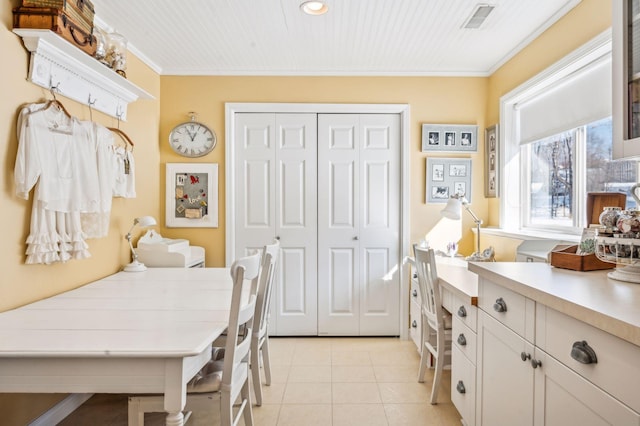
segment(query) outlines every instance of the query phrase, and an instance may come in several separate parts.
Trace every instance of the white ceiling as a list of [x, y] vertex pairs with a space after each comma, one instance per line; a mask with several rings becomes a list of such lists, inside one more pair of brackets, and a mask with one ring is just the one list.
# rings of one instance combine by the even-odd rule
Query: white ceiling
[[407, 75], [486, 76], [490, 74], [581, 1], [579, 0], [489, 0], [495, 8], [479, 29], [462, 29], [463, 25], [480, 1], [472, 0], [327, 0], [329, 12], [322, 16], [307, 16], [299, 8], [301, 0], [93, 0], [98, 23], [118, 31], [130, 41], [130, 50], [162, 75]]

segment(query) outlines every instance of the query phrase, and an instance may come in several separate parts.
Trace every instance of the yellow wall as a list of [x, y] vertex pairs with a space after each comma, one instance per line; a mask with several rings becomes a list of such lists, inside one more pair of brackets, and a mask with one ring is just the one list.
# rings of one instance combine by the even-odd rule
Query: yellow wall
[[[481, 130], [485, 127], [484, 115], [487, 93], [487, 78], [357, 77], [202, 77], [162, 76], [161, 81], [162, 96], [160, 137], [162, 163], [183, 162], [185, 158], [174, 154], [166, 142], [171, 128], [186, 119], [188, 111], [197, 111], [199, 120], [207, 124], [217, 132], [219, 144], [214, 152], [197, 161], [218, 162], [220, 166], [220, 228], [216, 230], [199, 229], [195, 230], [176, 229], [162, 231], [168, 236], [189, 238], [192, 244], [203, 245], [207, 250], [207, 265], [218, 266], [224, 264], [224, 151], [228, 142], [224, 140], [224, 102], [358, 103], [397, 103], [410, 105], [411, 241], [419, 240], [442, 219], [439, 213], [443, 204], [425, 204], [425, 154], [420, 152], [421, 123], [477, 124]], [[440, 157], [470, 157], [473, 161], [473, 210], [484, 217], [487, 213], [486, 201], [483, 196], [482, 175], [482, 147], [475, 154], [439, 154]], [[461, 224], [445, 220], [447, 227], [453, 227], [453, 233], [447, 231], [445, 242], [461, 233], [460, 229], [469, 229], [474, 224], [467, 214]], [[460, 252], [471, 253], [473, 236], [469, 231], [464, 233]], [[483, 131], [478, 135], [483, 139]], [[481, 138], [479, 146], [484, 146]]]
[[[25, 239], [28, 234], [31, 203], [14, 197], [13, 170], [17, 146], [15, 122], [21, 105], [49, 98], [48, 92], [26, 81], [29, 55], [12, 31], [11, 8], [19, 4], [19, 0], [13, 0], [0, 8], [0, 20], [4, 28], [0, 36], [0, 48], [5, 60], [0, 83], [0, 159], [2, 163], [0, 178], [0, 220], [3, 240], [0, 261], [0, 312], [77, 287], [87, 282], [116, 272], [130, 257], [124, 236], [136, 216], [151, 214], [164, 224], [164, 164], [190, 161], [174, 154], [167, 145], [168, 133], [173, 126], [188, 119], [188, 111], [198, 111], [199, 119], [217, 131], [219, 145], [211, 154], [193, 161], [219, 163], [220, 228], [216, 229], [168, 229], [158, 226], [164, 236], [187, 238], [194, 244], [206, 247], [208, 266], [221, 266], [224, 262], [224, 201], [225, 197], [224, 164], [224, 102], [405, 103], [410, 105], [411, 241], [416, 241], [428, 234], [428, 239], [447, 241], [462, 234], [461, 253], [473, 252], [472, 220], [464, 214], [462, 224], [439, 218], [442, 205], [426, 205], [425, 200], [425, 154], [420, 152], [420, 123], [478, 124], [479, 128], [479, 149], [477, 153], [458, 155], [473, 159], [473, 211], [491, 224], [497, 225], [498, 199], [486, 200], [483, 196], [483, 128], [499, 121], [498, 107], [501, 96], [604, 30], [610, 25], [611, 0], [586, 0], [489, 78], [349, 77], [161, 77], [132, 56], [127, 73], [130, 80], [155, 96], [156, 100], [141, 100], [129, 105], [128, 121], [120, 126], [136, 143], [137, 199], [114, 199], [109, 237], [88, 241], [93, 258], [48, 266], [24, 266]], [[57, 401], [60, 396], [18, 395], [0, 395], [4, 424], [23, 424]], [[61, 98], [67, 109], [79, 118], [89, 119], [88, 107]], [[116, 126], [116, 119], [94, 112], [94, 120], [108, 126]], [[510, 251], [514, 241], [503, 243], [497, 240], [499, 254], [506, 247]], [[494, 242], [483, 237], [483, 245]]]
[[[116, 272], [129, 258], [129, 249], [123, 237], [131, 225], [134, 217], [149, 214], [159, 217], [160, 204], [158, 135], [160, 99], [160, 78], [156, 73], [135, 58], [131, 58], [127, 73], [130, 80], [155, 96], [156, 100], [141, 100], [130, 105], [127, 122], [120, 125], [136, 144], [134, 152], [137, 163], [137, 199], [114, 199], [109, 234], [106, 238], [87, 241], [92, 258], [47, 266], [39, 265], [24, 265], [25, 240], [29, 232], [29, 220], [31, 212], [31, 202], [17, 198], [14, 194], [13, 172], [17, 148], [16, 127], [17, 114], [22, 105], [50, 98], [49, 92], [27, 81], [29, 54], [23, 46], [20, 38], [12, 33], [12, 7], [19, 5], [19, 0], [10, 4], [4, 3], [0, 8], [0, 19], [3, 29], [0, 33], [0, 48], [4, 61], [0, 81], [0, 91], [2, 98], [0, 105], [0, 217], [2, 241], [0, 260], [0, 312], [77, 287], [87, 282]], [[61, 397], [55, 395], [22, 397], [0, 394], [0, 405], [3, 409], [3, 424], [24, 424]], [[81, 119], [89, 119], [89, 111], [87, 107], [61, 97], [60, 99], [71, 114]], [[108, 126], [117, 126], [117, 120], [95, 111], [93, 117], [95, 121]]]

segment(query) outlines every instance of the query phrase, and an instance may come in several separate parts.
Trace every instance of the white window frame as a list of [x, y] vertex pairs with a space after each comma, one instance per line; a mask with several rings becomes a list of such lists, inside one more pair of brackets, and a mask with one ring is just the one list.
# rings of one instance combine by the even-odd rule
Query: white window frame
[[[612, 48], [611, 37], [611, 30], [607, 30], [595, 38], [512, 91], [501, 97], [500, 102], [500, 163], [501, 176], [500, 185], [500, 230], [514, 235], [547, 234], [549, 238], [567, 237], [571, 238], [580, 232], [578, 226], [585, 221], [585, 182], [577, 173], [574, 182], [574, 217], [578, 222], [570, 229], [566, 227], [537, 227], [527, 226], [526, 214], [529, 203], [523, 190], [528, 175], [521, 166], [522, 162], [519, 129], [519, 115], [516, 109], [517, 104], [537, 96], [571, 74], [611, 53]], [[576, 150], [576, 162], [584, 160], [584, 150], [580, 153]], [[578, 132], [577, 138], [585, 138], [584, 130]]]

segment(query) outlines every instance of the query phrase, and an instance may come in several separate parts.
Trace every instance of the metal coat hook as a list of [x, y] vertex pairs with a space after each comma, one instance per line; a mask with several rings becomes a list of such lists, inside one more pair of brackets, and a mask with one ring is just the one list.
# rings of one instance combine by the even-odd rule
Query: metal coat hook
[[117, 123], [117, 127], [119, 130], [120, 126], [120, 122], [122, 118], [123, 114], [123, 109], [122, 111], [121, 105], [118, 104], [116, 108], [116, 112], [115, 114], [118, 121]]
[[88, 103], [88, 104], [90, 115], [90, 121], [93, 121], [92, 114], [92, 106], [96, 104], [97, 99], [94, 99], [92, 102], [91, 95], [89, 92]]
[[56, 95], [56, 91], [59, 92], [60, 92], [60, 82], [58, 81], [59, 82], [55, 85], [52, 84], [52, 82], [50, 82], [50, 86], [49, 90], [53, 98], [53, 99], [57, 101]]

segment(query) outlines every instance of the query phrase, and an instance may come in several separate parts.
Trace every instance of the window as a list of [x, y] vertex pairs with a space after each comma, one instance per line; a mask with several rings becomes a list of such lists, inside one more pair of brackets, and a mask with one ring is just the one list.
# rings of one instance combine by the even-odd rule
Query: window
[[501, 120], [503, 151], [500, 222], [503, 230], [519, 233], [530, 231], [579, 235], [586, 226], [586, 193], [619, 191], [627, 193], [627, 207], [636, 207], [629, 190], [638, 180], [638, 161], [612, 161], [611, 78], [611, 36], [608, 32], [598, 37], [503, 97], [501, 101]]

